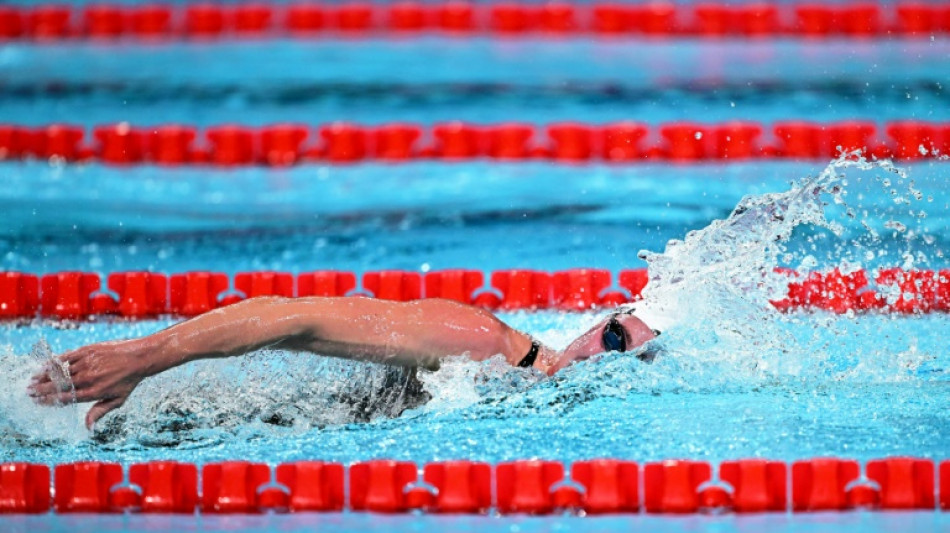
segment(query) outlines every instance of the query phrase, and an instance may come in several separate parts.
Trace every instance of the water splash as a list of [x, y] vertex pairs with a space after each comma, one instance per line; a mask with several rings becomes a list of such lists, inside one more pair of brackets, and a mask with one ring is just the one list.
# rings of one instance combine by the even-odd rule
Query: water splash
[[[891, 258], [899, 257], [902, 268], [922, 268], [941, 253], [923, 225], [927, 213], [919, 204], [928, 202], [905, 171], [886, 161], [868, 161], [855, 154], [845, 154], [816, 176], [802, 179], [783, 192], [744, 197], [729, 216], [668, 244], [664, 252], [640, 252], [649, 265], [649, 284], [634, 307], [638, 316], [665, 333], [646, 348], [663, 353], [651, 364], [643, 364], [633, 354], [605, 355], [574, 366], [523, 394], [505, 398], [502, 410], [474, 408], [470, 416], [562, 415], [577, 409], [587, 409], [608, 398], [637, 403], [637, 396], [682, 391], [747, 393], [769, 386], [793, 395], [819, 389], [829, 382], [884, 383], [926, 379], [946, 379], [947, 372], [935, 363], [946, 348], [945, 343], [922, 342], [914, 319], [884, 315], [854, 316], [817, 312], [781, 313], [769, 302], [786, 297], [789, 274], [777, 272], [777, 267], [793, 268], [799, 273], [836, 268], [846, 273], [880, 264], [892, 266]], [[603, 316], [593, 315], [582, 319], [577, 334]], [[563, 318], [567, 331], [575, 328], [578, 321], [574, 316]], [[890, 201], [882, 206], [878, 201], [880, 188]]]
[[248, 438], [274, 433], [295, 434], [321, 427], [395, 417], [404, 411], [419, 406], [426, 398], [413, 370], [309, 356], [304, 354], [270, 350], [265, 350], [238, 358], [202, 361], [179, 367], [144, 381], [133, 393], [123, 408], [105, 418], [96, 428], [96, 438], [114, 448], [145, 446], [211, 446], [233, 434]]
[[38, 371], [45, 368], [60, 390], [73, 390], [67, 369], [54, 359], [54, 354], [44, 339], [35, 344], [28, 356], [15, 356], [9, 347], [0, 347], [0, 388], [7, 392], [0, 396], [0, 444], [15, 444], [30, 443], [35, 446], [47, 446], [55, 442], [75, 443], [89, 436], [83, 425], [84, 410], [75, 404], [58, 404], [51, 407], [41, 406], [33, 402], [26, 393], [31, 377]]
[[[921, 223], [927, 216], [924, 209], [915, 205], [925, 200], [905, 171], [886, 161], [867, 161], [858, 154], [845, 154], [816, 176], [803, 179], [785, 192], [743, 197], [730, 216], [668, 243], [665, 252], [640, 252], [648, 264], [649, 283], [635, 309], [651, 326], [666, 330], [663, 343], [671, 365], [678, 366], [676, 374], [700, 375], [706, 384], [718, 382], [715, 371], [702, 371], [694, 366], [721, 366], [719, 373], [729, 382], [835, 378], [833, 359], [851, 342], [854, 346], [862, 335], [873, 339], [886, 317], [860, 321], [857, 328], [852, 316], [841, 317], [820, 313], [782, 314], [769, 303], [787, 296], [788, 274], [777, 271], [778, 267], [792, 267], [802, 276], [811, 271], [837, 268], [845, 273], [873, 267], [878, 259], [900, 257], [903, 269], [926, 267], [930, 255], [941, 255]], [[894, 350], [914, 358], [913, 335], [903, 347], [887, 346], [887, 351], [863, 353], [860, 359], [893, 358]], [[876, 365], [883, 372], [877, 376], [863, 375], [863, 379], [901, 379], [916, 366], [909, 363], [896, 373], [889, 365]], [[881, 195], [865, 194], [876, 187], [882, 187], [893, 202], [887, 205], [866, 204], [866, 200]], [[912, 219], [907, 225], [898, 219]], [[916, 354], [925, 359], [931, 354]]]

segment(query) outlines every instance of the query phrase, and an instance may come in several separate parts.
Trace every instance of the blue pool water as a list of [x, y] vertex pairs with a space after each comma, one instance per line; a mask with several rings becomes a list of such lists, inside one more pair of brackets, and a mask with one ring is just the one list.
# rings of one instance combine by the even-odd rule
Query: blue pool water
[[[680, 312], [662, 337], [666, 354], [650, 365], [623, 355], [590, 360], [550, 379], [498, 363], [457, 360], [421, 377], [433, 401], [393, 419], [354, 413], [353, 398], [377, 398], [386, 373], [378, 367], [280, 352], [189, 365], [145, 382], [127, 403], [90, 434], [82, 426], [83, 406], [54, 409], [33, 406], [24, 391], [37, 360], [25, 356], [43, 341], [56, 353], [98, 340], [146, 334], [167, 326], [171, 320], [0, 326], [0, 436], [0, 459], [58, 463], [85, 459], [133, 461], [167, 458], [198, 462], [242, 458], [274, 463], [308, 457], [347, 462], [381, 457], [419, 461], [466, 458], [493, 462], [529, 457], [564, 460], [609, 456], [645, 461], [679, 456], [712, 461], [750, 456], [792, 460], [826, 454], [866, 459], [894, 454], [946, 459], [950, 450], [948, 316], [880, 316], [779, 315], [729, 293], [710, 292], [730, 281], [749, 282], [754, 271], [735, 266], [689, 270], [687, 291], [656, 294], [656, 301]], [[312, 164], [289, 169], [123, 168], [28, 161], [0, 163], [0, 269], [43, 273], [68, 269], [185, 271], [316, 270], [503, 268], [643, 267], [639, 250], [663, 251], [666, 243], [727, 217], [743, 196], [789, 191], [798, 180], [824, 172], [825, 163], [788, 162], [696, 165], [573, 166], [479, 162], [330, 167]], [[87, 125], [122, 120], [145, 124], [181, 121], [193, 124], [413, 120], [426, 124], [453, 117], [480, 122], [635, 119], [653, 123], [679, 119], [947, 119], [947, 42], [722, 43], [450, 42], [429, 39], [409, 42], [307, 43], [282, 42], [199, 45], [2, 45], [0, 51], [0, 118], [29, 125], [63, 121]], [[886, 168], [838, 168], [846, 195], [822, 194], [827, 219], [842, 224], [839, 235], [810, 223], [795, 227], [778, 262], [793, 266], [911, 266], [945, 269], [950, 211], [946, 161], [908, 165], [906, 179]], [[907, 515], [710, 518], [505, 519], [412, 519], [357, 516], [201, 518], [198, 523], [151, 517], [16, 518], [5, 522], [14, 530], [126, 530], [144, 528], [288, 530], [308, 528], [479, 529], [496, 525], [532, 531], [584, 528], [689, 530], [709, 526], [722, 529], [877, 530], [947, 527], [944, 514], [918, 513]], [[504, 321], [560, 347], [597, 320], [594, 314], [503, 313]], [[676, 258], [686, 269], [699, 266], [695, 253]], [[758, 233], [739, 227], [735, 243]]]
[[339, 120], [373, 124], [397, 120], [427, 123], [446, 120], [466, 120], [484, 123], [515, 121], [542, 123], [567, 120], [595, 123], [630, 119], [651, 123], [678, 120], [716, 121], [803, 118], [824, 121], [859, 118], [878, 121], [913, 118], [936, 121], [950, 118], [945, 73], [950, 67], [950, 44], [947, 40], [829, 41], [772, 40], [751, 44], [746, 41], [691, 41], [505, 40], [423, 38], [406, 40], [328, 41], [265, 41], [110, 45], [85, 42], [37, 45], [13, 42], [0, 48], [0, 115], [7, 121], [37, 125], [55, 121], [89, 124], [123, 121], [146, 125], [174, 122], [202, 125], [235, 122], [256, 125], [287, 121], [317, 124]]
[[[675, 456], [721, 459], [756, 455], [789, 459], [833, 453], [866, 458], [899, 453], [940, 458], [950, 443], [950, 428], [940, 406], [946, 402], [946, 315], [890, 316], [761, 315], [751, 331], [764, 335], [776, 327], [798, 339], [792, 349], [722, 338], [715, 315], [733, 304], [708, 302], [685, 321], [664, 334], [669, 349], [681, 351], [649, 366], [627, 356], [586, 363], [553, 380], [492, 364], [462, 363], [423, 377], [436, 398], [422, 410], [394, 419], [354, 425], [348, 396], [372, 393], [340, 376], [383, 376], [376, 367], [293, 354], [265, 353], [242, 359], [198, 363], [150, 381], [130, 403], [116, 433], [90, 441], [78, 422], [79, 409], [58, 413], [31, 405], [25, 395], [13, 395], [3, 410], [14, 433], [26, 431], [25, 446], [14, 447], [16, 457], [49, 463], [91, 457], [132, 460], [166, 457], [203, 461], [238, 456], [274, 461], [314, 456], [346, 461], [377, 457], [425, 460], [468, 457], [494, 461], [533, 456], [570, 460], [604, 454], [644, 460]], [[412, 165], [393, 167], [297, 168], [278, 178], [262, 169], [217, 176], [191, 171], [151, 179], [158, 169], [35, 169], [16, 204], [32, 206], [12, 215], [28, 232], [4, 236], [4, 258], [12, 268], [43, 272], [71, 267], [104, 271], [149, 268], [170, 272], [201, 268], [234, 272], [267, 268], [295, 272], [318, 268], [435, 270], [462, 266], [489, 270], [518, 267], [554, 270], [584, 265], [615, 270], [644, 264], [636, 256], [640, 248], [662, 250], [666, 240], [728, 215], [741, 194], [787, 189], [787, 182], [808, 173], [807, 165], [754, 165], [668, 169], [474, 164], [452, 166]], [[804, 226], [788, 246], [796, 260], [810, 254], [823, 266], [850, 259], [870, 267], [901, 263], [903, 253], [929, 254], [928, 267], [943, 268], [946, 187], [940, 162], [910, 168], [916, 187], [934, 197], [927, 219], [910, 216], [875, 179], [882, 170], [844, 169], [856, 207], [870, 212], [869, 225], [896, 220], [935, 238], [909, 243], [905, 234], [884, 235], [874, 246], [852, 245], [864, 231], [855, 226], [836, 239]], [[66, 329], [41, 325], [0, 329], [7, 351], [22, 355], [43, 338], [57, 352], [96, 340], [141, 335], [169, 325], [168, 321], [84, 323]], [[541, 312], [503, 314], [506, 321], [557, 347], [585, 330], [596, 316]], [[59, 232], [30, 226], [55, 216], [63, 222]], [[49, 429], [73, 442], [65, 446], [42, 442]], [[25, 388], [27, 371], [12, 372], [11, 386]], [[294, 423], [286, 427], [261, 422], [275, 414]], [[220, 196], [219, 202], [185, 200], [206, 194]], [[183, 408], [193, 428], [179, 431]], [[76, 183], [75, 192], [65, 192], [62, 181]], [[80, 185], [84, 179], [94, 180], [100, 189]], [[34, 425], [46, 417], [55, 428]]]

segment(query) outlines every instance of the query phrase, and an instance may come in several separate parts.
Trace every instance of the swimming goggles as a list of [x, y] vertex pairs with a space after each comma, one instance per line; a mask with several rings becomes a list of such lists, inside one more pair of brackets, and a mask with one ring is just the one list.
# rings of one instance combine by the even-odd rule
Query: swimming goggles
[[606, 351], [611, 352], [625, 352], [627, 348], [626, 332], [616, 317], [612, 317], [608, 322], [604, 329], [602, 336], [602, 343]]

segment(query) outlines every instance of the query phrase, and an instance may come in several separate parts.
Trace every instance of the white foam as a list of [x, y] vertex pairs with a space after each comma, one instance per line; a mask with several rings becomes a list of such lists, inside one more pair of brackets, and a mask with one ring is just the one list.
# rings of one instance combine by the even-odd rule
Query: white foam
[[[13, 355], [11, 347], [0, 347], [0, 389], [7, 391], [0, 396], [0, 439], [5, 440], [40, 442], [60, 441], [74, 443], [87, 438], [89, 434], [84, 425], [84, 417], [85, 411], [75, 404], [57, 405], [51, 407], [38, 405], [27, 393], [27, 388], [33, 375], [51, 364], [58, 369], [58, 364], [53, 361], [53, 355], [47, 343], [41, 340], [33, 348], [28, 356]], [[67, 381], [60, 379], [61, 382], [71, 385]], [[57, 371], [51, 375], [59, 375]]]

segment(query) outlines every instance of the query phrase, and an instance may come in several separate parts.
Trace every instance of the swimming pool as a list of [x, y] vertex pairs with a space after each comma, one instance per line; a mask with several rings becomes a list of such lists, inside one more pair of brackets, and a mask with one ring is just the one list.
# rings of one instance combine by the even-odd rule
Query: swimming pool
[[[822, 455], [868, 460], [897, 454], [943, 460], [950, 449], [945, 315], [775, 313], [719, 289], [734, 281], [749, 282], [757, 268], [708, 267], [694, 248], [675, 260], [691, 275], [685, 289], [654, 295], [677, 314], [662, 336], [667, 355], [650, 364], [616, 355], [584, 363], [551, 380], [496, 363], [456, 362], [422, 378], [434, 400], [395, 419], [356, 423], [351, 398], [372, 395], [386, 376], [375, 367], [270, 351], [241, 359], [196, 364], [150, 380], [92, 436], [82, 429], [80, 408], [41, 409], [16, 392], [0, 400], [4, 460], [57, 464], [81, 460], [132, 462], [165, 459], [203, 463], [239, 458], [273, 464], [311, 458], [348, 463], [377, 458], [430, 462], [461, 458], [494, 463], [530, 457], [570, 462], [604, 456], [646, 462], [679, 457], [713, 462], [755, 456], [790, 462]], [[564, 165], [548, 161], [501, 162], [477, 159], [337, 166], [311, 162], [288, 168], [74, 164], [31, 160], [2, 162], [0, 268], [41, 274], [62, 271], [281, 271], [299, 273], [326, 268], [349, 271], [531, 268], [551, 272], [584, 266], [611, 270], [644, 267], [639, 250], [662, 251], [667, 243], [728, 216], [743, 196], [786, 192], [793, 181], [820, 174], [828, 161], [765, 161]], [[947, 41], [833, 42], [637, 42], [448, 40], [428, 37], [410, 41], [111, 44], [6, 44], [0, 50], [0, 110], [5, 122], [34, 126], [58, 121], [90, 126], [120, 121], [146, 125], [176, 121], [204, 126], [229, 122], [256, 125], [292, 120], [315, 125], [344, 119], [370, 124], [409, 120], [427, 124], [453, 119], [485, 123], [514, 120], [537, 124], [568, 120], [602, 123], [633, 118], [643, 122], [808, 119], [822, 121], [915, 119], [946, 122]], [[946, 162], [928, 160], [905, 164], [909, 180], [884, 168], [838, 167], [846, 195], [824, 194], [827, 219], [843, 224], [839, 236], [808, 224], [796, 227], [776, 264], [822, 269], [836, 266], [946, 268], [947, 208]], [[66, 326], [53, 322], [0, 326], [5, 388], [24, 391], [34, 361], [24, 356], [42, 339], [56, 352], [93, 341], [147, 333], [168, 325], [173, 319], [137, 321], [101, 319]], [[205, 528], [304, 528], [317, 522], [348, 529], [447, 527], [438, 517], [422, 522], [348, 514], [334, 517], [201, 518]], [[503, 312], [502, 319], [558, 347], [588, 328], [595, 313]], [[14, 528], [152, 528], [155, 517], [81, 519], [49, 516], [10, 519]], [[714, 518], [722, 528], [763, 527], [812, 528], [820, 517]], [[601, 528], [697, 528], [709, 518], [663, 519], [597, 519]], [[835, 517], [835, 526], [888, 530], [907, 526], [886, 514]], [[579, 519], [506, 518], [505, 526], [534, 529], [586, 527]], [[946, 527], [944, 514], [911, 514], [924, 527]], [[484, 517], [454, 520], [451, 527], [485, 528]], [[741, 235], [760, 245], [763, 234], [740, 228]], [[167, 527], [188, 527], [177, 518], [160, 518]], [[754, 251], [768, 259], [767, 245]]]

